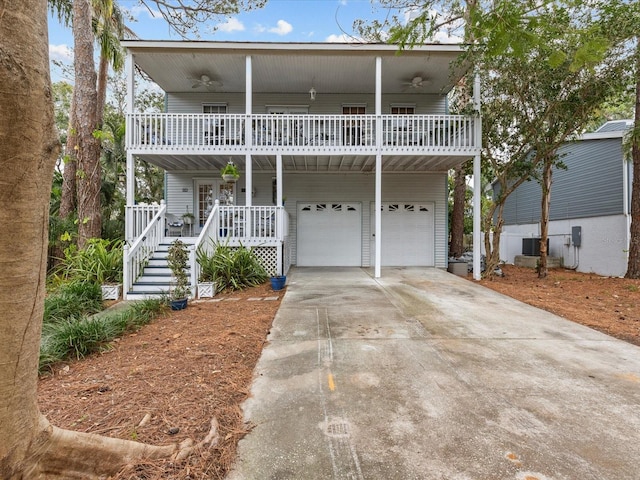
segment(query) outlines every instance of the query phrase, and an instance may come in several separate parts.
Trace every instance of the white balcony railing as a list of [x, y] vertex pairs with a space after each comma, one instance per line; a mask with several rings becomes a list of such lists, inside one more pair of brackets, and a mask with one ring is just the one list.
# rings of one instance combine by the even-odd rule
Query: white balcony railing
[[[158, 153], [186, 150], [207, 152], [253, 150], [258, 152], [268, 150], [305, 150], [309, 152], [338, 149], [371, 151], [376, 148], [391, 150], [413, 147], [424, 153], [430, 149], [439, 150], [476, 149], [474, 133], [474, 117], [454, 115], [384, 115], [380, 117], [381, 137], [377, 138], [377, 118], [373, 115], [278, 115], [270, 114], [256, 115], [214, 114], [158, 114], [136, 113], [127, 115], [127, 148]], [[250, 124], [251, 147], [247, 146], [247, 120]]]

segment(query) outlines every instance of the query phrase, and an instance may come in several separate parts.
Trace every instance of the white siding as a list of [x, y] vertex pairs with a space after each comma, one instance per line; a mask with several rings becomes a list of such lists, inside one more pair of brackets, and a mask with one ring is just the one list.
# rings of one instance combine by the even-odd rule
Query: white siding
[[[373, 174], [305, 174], [284, 172], [283, 189], [286, 200], [285, 207], [290, 216], [289, 232], [292, 248], [292, 264], [296, 264], [297, 202], [361, 202], [363, 206], [362, 211], [362, 266], [367, 267], [374, 265], [371, 256], [371, 234], [370, 203], [375, 201], [375, 193], [374, 186], [375, 178]], [[435, 267], [446, 268], [447, 237], [446, 224], [447, 207], [446, 198], [446, 173], [413, 173], [407, 174], [382, 174], [382, 202], [433, 202], [435, 207]], [[218, 171], [203, 172], [167, 173], [167, 206], [169, 213], [183, 214], [189, 205], [189, 211], [193, 212], [193, 200], [194, 178], [217, 178]], [[254, 173], [253, 183], [256, 194], [253, 198], [253, 205], [272, 205], [272, 180], [275, 173]], [[245, 193], [240, 192], [245, 184], [242, 175], [237, 185], [236, 205], [245, 205]]]
[[[338, 174], [319, 174], [309, 175], [284, 173], [284, 191], [287, 198], [285, 206], [290, 215], [290, 228], [289, 233], [292, 239], [292, 263], [296, 264], [296, 234], [297, 230], [296, 207], [297, 202], [337, 202], [360, 201], [366, 206], [375, 200], [374, 175]], [[435, 266], [444, 268], [446, 253], [446, 174], [429, 173], [425, 174], [411, 173], [413, 174], [383, 174], [382, 185], [382, 201], [387, 202], [412, 202], [416, 201], [433, 202], [435, 206]], [[363, 208], [362, 225], [362, 266], [367, 267], [373, 265], [370, 246], [371, 234], [370, 208]]]
[[[321, 115], [326, 114], [342, 114], [342, 104], [366, 104], [366, 114], [375, 114], [375, 99], [373, 94], [322, 94], [318, 92], [317, 100], [311, 102], [308, 94], [255, 94], [253, 100], [253, 114], [260, 114], [266, 113], [268, 105], [309, 105], [309, 114]], [[167, 113], [202, 113], [202, 104], [219, 103], [227, 104], [227, 113], [234, 114], [245, 114], [245, 97], [243, 93], [225, 93], [200, 92], [196, 93], [168, 93], [167, 98]], [[446, 102], [445, 97], [437, 95], [424, 95], [396, 94], [394, 95], [384, 95], [382, 99], [382, 114], [390, 114], [392, 104], [416, 105], [415, 114], [446, 114]]]
[[[565, 266], [573, 267], [577, 266], [577, 271], [609, 276], [624, 276], [627, 267], [628, 229], [624, 215], [610, 215], [608, 216], [577, 218], [569, 220], [551, 221], [549, 225], [549, 248], [551, 256], [562, 258]], [[511, 225], [504, 226], [500, 244], [500, 259], [513, 264], [515, 256], [522, 254], [522, 238], [539, 237], [540, 228], [538, 223], [531, 224]], [[571, 230], [573, 226], [582, 226], [582, 245], [578, 248], [566, 245], [567, 240], [571, 238]]]

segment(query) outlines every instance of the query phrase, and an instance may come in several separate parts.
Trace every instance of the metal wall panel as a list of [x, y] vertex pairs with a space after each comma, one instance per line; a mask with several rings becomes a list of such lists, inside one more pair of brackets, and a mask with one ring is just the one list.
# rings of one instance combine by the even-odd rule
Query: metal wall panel
[[[611, 139], [585, 140], [567, 144], [560, 149], [561, 157], [566, 169], [554, 169], [551, 195], [550, 220], [557, 220], [619, 214], [623, 213], [623, 167], [621, 138]], [[541, 190], [537, 181], [531, 180], [520, 186], [506, 201], [504, 215], [506, 224], [518, 224], [539, 222], [541, 209]]]

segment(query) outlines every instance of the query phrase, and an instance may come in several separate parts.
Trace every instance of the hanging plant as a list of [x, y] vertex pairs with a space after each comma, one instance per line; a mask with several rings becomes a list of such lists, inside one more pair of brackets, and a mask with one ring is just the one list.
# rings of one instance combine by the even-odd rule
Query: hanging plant
[[233, 182], [237, 181], [240, 176], [238, 169], [232, 161], [229, 161], [221, 171], [221, 175], [223, 179], [227, 182]]

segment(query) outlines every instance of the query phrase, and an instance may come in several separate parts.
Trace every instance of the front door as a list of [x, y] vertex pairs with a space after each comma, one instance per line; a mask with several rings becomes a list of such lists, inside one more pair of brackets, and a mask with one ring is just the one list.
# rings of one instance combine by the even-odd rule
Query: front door
[[221, 205], [235, 204], [235, 183], [226, 183], [220, 179], [197, 179], [195, 182], [194, 214], [195, 218], [195, 225], [194, 234], [198, 234], [202, 229], [207, 219], [213, 208], [215, 200], [218, 199]]

